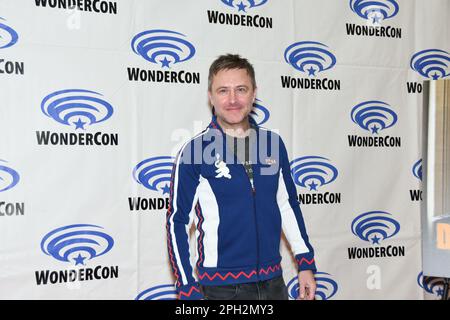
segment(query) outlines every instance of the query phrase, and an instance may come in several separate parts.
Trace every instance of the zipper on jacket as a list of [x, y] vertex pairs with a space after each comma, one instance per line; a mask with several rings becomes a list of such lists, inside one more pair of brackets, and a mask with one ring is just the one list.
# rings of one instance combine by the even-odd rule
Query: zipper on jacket
[[260, 257], [259, 238], [258, 225], [257, 221], [256, 206], [256, 191], [254, 187], [252, 187], [252, 188], [253, 208], [255, 221], [256, 238], [257, 250], [257, 268], [256, 273], [257, 271], [257, 278], [259, 282], [260, 263]]
[[[257, 275], [257, 279], [259, 282], [260, 262], [260, 254], [259, 241], [258, 222], [256, 210], [256, 190], [254, 184], [254, 179], [250, 179], [246, 171], [245, 165], [241, 164], [244, 170], [251, 187], [252, 200], [253, 204], [253, 212], [255, 224], [256, 237], [256, 241], [257, 259], [256, 263], [257, 271], [256, 269]], [[253, 166], [252, 164], [252, 168], [253, 170]]]

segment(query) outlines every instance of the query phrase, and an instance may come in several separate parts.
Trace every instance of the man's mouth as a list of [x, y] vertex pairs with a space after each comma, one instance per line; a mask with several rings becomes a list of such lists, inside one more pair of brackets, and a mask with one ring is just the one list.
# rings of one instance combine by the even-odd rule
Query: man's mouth
[[227, 107], [226, 110], [229, 111], [241, 110], [243, 107], [241, 106], [230, 106], [232, 107]]

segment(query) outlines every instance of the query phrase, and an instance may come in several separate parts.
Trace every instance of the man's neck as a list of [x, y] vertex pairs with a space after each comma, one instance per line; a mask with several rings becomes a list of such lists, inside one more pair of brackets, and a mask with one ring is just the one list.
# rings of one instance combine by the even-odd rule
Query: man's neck
[[250, 122], [249, 124], [248, 118], [244, 121], [242, 123], [236, 124], [229, 124], [224, 122], [219, 118], [217, 118], [217, 122], [221, 127], [225, 134], [229, 135], [230, 136], [239, 138], [243, 138], [249, 135], [250, 131], [249, 132], [250, 126]]

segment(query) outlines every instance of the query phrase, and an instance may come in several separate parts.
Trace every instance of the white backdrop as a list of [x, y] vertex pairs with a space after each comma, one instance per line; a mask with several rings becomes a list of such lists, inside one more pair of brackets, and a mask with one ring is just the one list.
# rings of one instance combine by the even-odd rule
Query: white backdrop
[[[165, 218], [170, 161], [181, 144], [208, 125], [210, 117], [207, 105], [207, 73], [209, 65], [219, 54], [238, 53], [250, 60], [256, 69], [259, 102], [254, 117], [266, 127], [279, 131], [288, 147], [303, 212], [317, 261], [318, 299], [439, 299], [442, 294], [442, 279], [422, 277], [420, 226], [421, 150], [421, 81], [448, 77], [450, 68], [449, 0], [380, 0], [368, 7], [366, 0], [298, 0], [96, 1], [78, 0], [79, 10], [68, 8], [73, 1], [39, 0], [0, 0], [0, 299], [162, 299], [175, 297], [166, 244]], [[284, 241], [282, 248], [284, 276], [292, 299], [296, 297], [295, 266]], [[351, 145], [350, 141], [370, 142], [374, 145]], [[302, 171], [305, 167], [313, 170], [315, 177]]]

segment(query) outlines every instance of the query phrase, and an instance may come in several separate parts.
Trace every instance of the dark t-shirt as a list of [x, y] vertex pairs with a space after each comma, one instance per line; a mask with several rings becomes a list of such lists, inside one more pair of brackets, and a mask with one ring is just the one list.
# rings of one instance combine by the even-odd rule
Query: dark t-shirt
[[226, 135], [227, 147], [235, 154], [237, 158], [243, 165], [253, 187], [253, 175], [252, 162], [251, 160], [253, 155], [251, 154], [252, 150], [250, 147], [250, 135], [243, 138], [239, 138]]

